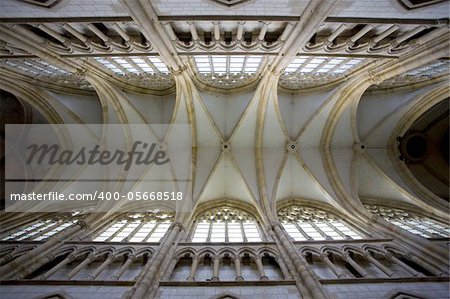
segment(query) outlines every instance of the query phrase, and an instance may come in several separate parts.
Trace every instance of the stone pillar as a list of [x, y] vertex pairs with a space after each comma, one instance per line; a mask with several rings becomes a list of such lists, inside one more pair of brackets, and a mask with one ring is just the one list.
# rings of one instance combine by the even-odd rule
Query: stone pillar
[[324, 298], [328, 298], [328, 297], [320, 283], [316, 280], [315, 280], [313, 271], [309, 268], [306, 261], [297, 251], [294, 246], [292, 242], [291, 243], [282, 229], [280, 223], [274, 223], [272, 227], [277, 238], [280, 246], [286, 251], [288, 256], [292, 259], [292, 263], [293, 263], [301, 281], [301, 285], [306, 292], [302, 292], [302, 298], [312, 298], [317, 299]]
[[284, 262], [280, 256], [276, 256], [275, 259], [283, 275], [285, 280], [292, 280], [292, 278], [291, 274], [290, 274], [288, 269], [284, 263]]
[[132, 262], [134, 262], [136, 258], [135, 257], [134, 255], [129, 255], [127, 258], [127, 260], [125, 262], [118, 271], [114, 273], [111, 277], [111, 279], [117, 280], [121, 279], [120, 278], [123, 274], [128, 268]]
[[170, 280], [170, 278], [176, 266], [177, 262], [177, 260], [175, 256], [171, 261], [168, 267], [167, 268], [166, 275], [161, 279], [166, 281]]
[[35, 278], [36, 279], [40, 280], [44, 280], [46, 279], [55, 273], [67, 264], [75, 260], [75, 255], [71, 253], [65, 259], [49, 270], [43, 274]]
[[167, 237], [161, 244], [152, 260], [148, 262], [148, 268], [146, 264], [146, 266], [139, 277], [137, 282], [133, 288], [128, 292], [124, 296], [124, 298], [146, 298], [147, 290], [149, 290], [153, 282], [157, 277], [159, 273], [160, 267], [166, 257], [166, 253], [169, 252], [170, 248], [173, 246], [173, 242], [179, 233], [183, 228], [182, 224], [176, 221], [169, 229], [167, 233]]
[[51, 237], [44, 243], [33, 249], [29, 251], [5, 265], [0, 268], [0, 276], [3, 280], [9, 278], [22, 271], [26, 271], [34, 263], [39, 262], [39, 257], [47, 252], [49, 252], [56, 246], [73, 235], [81, 230], [87, 229], [88, 225], [83, 221], [78, 221], [76, 225], [67, 228], [58, 233]]
[[195, 281], [195, 277], [199, 261], [200, 257], [196, 255], [194, 257], [193, 255], [192, 261], [190, 273], [186, 280], [189, 281]]
[[89, 281], [90, 280], [94, 280], [105, 268], [115, 260], [115, 256], [110, 254], [100, 266], [96, 269], [95, 269], [93, 273], [88, 276]]
[[95, 254], [91, 254], [87, 256], [87, 258], [71, 271], [66, 275], [66, 279], [69, 280], [73, 277], [80, 271], [94, 260], [95, 260]]
[[264, 267], [260, 256], [254, 258], [254, 261], [257, 266], [261, 281], [269, 280], [269, 279], [266, 275], [264, 269]]
[[436, 276], [446, 276], [449, 274], [445, 272], [440, 270], [432, 265], [426, 262], [414, 255], [414, 254], [411, 253], [406, 257], [415, 263], [431, 273]]
[[238, 256], [237, 254], [234, 258], [235, 269], [236, 273], [235, 281], [244, 281], [244, 279], [242, 275], [241, 262], [239, 254]]
[[350, 264], [363, 278], [368, 277], [370, 277], [368, 273], [363, 269], [352, 259], [348, 253], [344, 253], [342, 256], [343, 260]]
[[322, 253], [320, 256], [321, 260], [329, 267], [336, 276], [338, 278], [348, 278], [348, 276], [344, 273], [340, 271], [339, 270], [336, 266], [329, 258], [327, 253]]
[[55, 256], [52, 254], [48, 254], [36, 261], [28, 267], [19, 272], [18, 273], [15, 277], [16, 280], [22, 279], [29, 275], [42, 266], [48, 263], [53, 260], [54, 260]]
[[393, 253], [389, 252], [388, 251], [385, 255], [386, 258], [390, 261], [397, 264], [402, 268], [411, 274], [412, 276], [417, 277], [424, 276], [424, 275], [416, 271], [409, 266], [402, 262], [402, 261], [395, 257]]
[[373, 257], [369, 252], [366, 252], [364, 255], [365, 259], [366, 257], [368, 261], [373, 264], [379, 269], [383, 272], [388, 276], [391, 277], [394, 275], [394, 272], [385, 266], [380, 262]]
[[220, 281], [219, 274], [220, 258], [217, 256], [213, 258], [213, 275], [211, 279], [211, 281]]

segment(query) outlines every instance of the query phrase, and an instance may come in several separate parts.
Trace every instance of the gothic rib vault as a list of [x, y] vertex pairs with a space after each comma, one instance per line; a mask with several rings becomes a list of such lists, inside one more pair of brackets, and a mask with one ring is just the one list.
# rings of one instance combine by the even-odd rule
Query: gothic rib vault
[[[0, 29], [0, 88], [7, 94], [20, 100], [41, 122], [67, 124], [189, 124], [192, 137], [192, 166], [189, 170], [194, 185], [187, 195], [193, 201], [189, 212], [174, 211], [168, 216], [156, 214], [116, 217], [115, 211], [104, 213], [63, 214], [39, 234], [38, 225], [28, 230], [38, 232], [34, 237], [21, 233], [21, 228], [38, 220], [41, 214], [2, 213], [2, 252], [0, 274], [5, 283], [2, 287], [11, 298], [30, 296], [14, 286], [25, 286], [42, 298], [78, 298], [84, 286], [96, 286], [99, 298], [109, 292], [113, 297], [134, 298], [170, 298], [178, 294], [200, 298], [246, 298], [246, 290], [254, 288], [270, 297], [274, 288], [284, 298], [333, 298], [338, 286], [349, 286], [337, 296], [360, 297], [360, 287], [380, 292], [372, 298], [394, 298], [405, 289], [399, 283], [416, 290], [409, 295], [444, 299], [448, 280], [448, 202], [423, 186], [398, 157], [397, 138], [405, 133], [422, 114], [449, 97], [449, 39], [447, 2], [406, 11], [398, 1], [352, 1], [347, 8], [338, 1], [245, 1], [228, 6], [207, 0], [183, 1], [110, 0], [92, 4], [85, 1], [62, 1], [45, 10], [12, 0], [2, 2]], [[240, 217], [242, 241], [232, 243], [233, 226], [226, 224], [224, 241], [214, 241], [214, 220], [228, 222], [220, 214], [232, 212]], [[117, 184], [121, 192], [157, 189], [158, 184], [141, 181], [132, 186]], [[142, 202], [119, 207], [130, 213], [143, 209], [154, 210], [158, 205]], [[277, 264], [282, 274], [271, 280], [264, 270], [272, 262]], [[141, 265], [135, 277], [123, 279], [123, 275], [137, 260]], [[112, 277], [100, 279], [102, 272], [123, 258]], [[206, 264], [212, 269], [207, 282], [198, 280]], [[229, 262], [236, 277], [227, 282], [223, 277]], [[78, 287], [71, 287], [54, 273], [68, 268], [65, 278]], [[334, 277], [321, 277], [320, 263], [327, 265]], [[202, 221], [209, 224], [204, 242], [198, 229]], [[250, 264], [258, 274], [255, 279], [244, 279]], [[52, 234], [50, 228], [67, 220], [73, 221]], [[135, 234], [146, 225], [146, 236], [141, 239]], [[181, 272], [184, 259], [189, 260], [188, 273]], [[63, 186], [72, 191], [80, 188], [74, 182]], [[93, 270], [84, 278], [76, 278], [86, 268]], [[136, 224], [119, 229], [119, 222]], [[380, 283], [390, 283], [392, 287], [382, 290]], [[388, 268], [394, 263], [403, 271]], [[187, 281], [176, 280], [185, 274]], [[378, 268], [378, 277], [370, 267]], [[387, 16], [384, 10], [396, 11]]]

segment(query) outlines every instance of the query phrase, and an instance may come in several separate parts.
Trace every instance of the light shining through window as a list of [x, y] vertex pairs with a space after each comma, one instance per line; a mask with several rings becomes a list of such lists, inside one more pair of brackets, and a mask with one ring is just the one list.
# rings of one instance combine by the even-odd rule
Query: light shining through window
[[225, 74], [253, 74], [257, 72], [261, 64], [262, 60], [262, 56], [253, 55], [251, 56], [237, 56], [215, 55], [202, 55], [198, 56], [194, 56], [195, 63], [198, 70], [200, 74], [204, 74], [213, 73], [220, 75]]
[[362, 239], [361, 235], [335, 216], [324, 211], [307, 207], [303, 207], [295, 205], [291, 205], [278, 211], [278, 217], [287, 233], [296, 241], [317, 240], [317, 241], [324, 240]]
[[6, 66], [15, 70], [18, 70], [26, 74], [34, 76], [34, 75], [46, 77], [66, 75], [70, 74], [66, 71], [46, 62], [41, 59], [5, 59], [0, 61], [0, 63]]
[[219, 207], [207, 211], [199, 215], [196, 220], [196, 226], [192, 238], [192, 242], [260, 242], [261, 238], [256, 221], [252, 216], [241, 210], [229, 207]]
[[78, 212], [73, 212], [64, 216], [59, 215], [36, 221], [32, 223], [10, 232], [6, 237], [2, 238], [2, 240], [17, 240], [19, 241], [26, 240], [43, 241], [73, 225], [76, 224], [81, 216]]
[[142, 74], [146, 73], [153, 74], [163, 73], [165, 74], [169, 73], [169, 70], [165, 64], [158, 57], [150, 56], [127, 57], [123, 56], [124, 57], [96, 57], [95, 60], [103, 65], [115, 73], [120, 75], [135, 74]]
[[365, 205], [368, 210], [373, 214], [377, 214], [381, 216], [386, 220], [399, 227], [414, 234], [419, 235], [426, 238], [441, 237], [449, 238], [450, 234], [450, 228], [430, 218], [414, 215], [405, 211], [400, 209], [380, 206], [372, 205]]
[[357, 66], [365, 60], [361, 58], [330, 57], [302, 56], [297, 56], [285, 69], [285, 73], [290, 74], [318, 74], [322, 73], [331, 74], [337, 74], [335, 75], [343, 74]]
[[100, 242], [159, 242], [166, 232], [172, 223], [173, 214], [154, 211], [153, 212], [129, 214], [127, 215], [123, 215], [111, 222], [111, 223], [94, 234], [93, 241]]

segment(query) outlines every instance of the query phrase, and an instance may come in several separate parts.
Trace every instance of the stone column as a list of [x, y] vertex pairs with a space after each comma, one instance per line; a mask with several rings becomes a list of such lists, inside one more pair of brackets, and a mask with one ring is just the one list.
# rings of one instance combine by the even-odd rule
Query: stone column
[[9, 278], [22, 271], [26, 271], [34, 263], [40, 263], [41, 255], [51, 251], [54, 247], [58, 245], [65, 240], [69, 239], [73, 235], [81, 230], [87, 229], [88, 225], [83, 221], [78, 221], [76, 225], [67, 228], [63, 230], [55, 235], [51, 237], [44, 243], [33, 249], [29, 251], [5, 265], [0, 268], [0, 276], [3, 280]]
[[365, 259], [366, 257], [368, 261], [373, 264], [379, 269], [383, 272], [388, 276], [391, 277], [394, 275], [394, 272], [385, 266], [380, 262], [373, 257], [369, 252], [366, 252], [364, 255]]
[[258, 256], [254, 258], [254, 261], [257, 266], [261, 281], [269, 280], [269, 279], [266, 275], [264, 269], [264, 267], [262, 263], [261, 257]]
[[69, 280], [73, 277], [80, 271], [94, 260], [95, 260], [95, 254], [89, 254], [86, 259], [82, 262], [76, 267], [66, 275], [66, 279]]
[[350, 264], [361, 276], [365, 278], [366, 277], [370, 277], [368, 273], [363, 269], [352, 259], [348, 253], [343, 253], [342, 256], [343, 260]]
[[29, 275], [42, 266], [52, 261], [56, 257], [52, 254], [50, 253], [42, 257], [30, 265], [25, 269], [24, 269], [17, 274], [17, 275], [13, 278], [17, 280], [22, 279]]
[[40, 280], [44, 280], [46, 279], [55, 273], [67, 264], [75, 260], [75, 255], [71, 253], [65, 259], [49, 270], [43, 274], [35, 278], [36, 279]]
[[93, 273], [88, 276], [89, 281], [90, 280], [93, 280], [110, 264], [115, 260], [115, 256], [110, 254], [100, 266], [96, 269], [95, 269]]
[[395, 257], [393, 253], [389, 252], [388, 251], [385, 255], [386, 259], [387, 259], [392, 262], [397, 264], [402, 268], [408, 272], [413, 276], [415, 277], [419, 277], [424, 276], [424, 275], [416, 271], [409, 266], [404, 263], [396, 257]]
[[329, 267], [336, 276], [338, 278], [348, 278], [348, 276], [344, 273], [340, 271], [339, 270], [336, 266], [329, 258], [327, 253], [322, 253], [320, 256], [321, 260]]
[[237, 254], [234, 258], [235, 269], [236, 273], [235, 281], [244, 281], [244, 279], [242, 275], [241, 262], [239, 254], [238, 256]]
[[414, 254], [411, 253], [406, 257], [423, 268], [431, 273], [436, 276], [446, 276], [449, 274], [445, 272], [440, 270], [432, 265], [426, 262], [414, 255]]
[[220, 257], [217, 256], [213, 258], [213, 275], [211, 279], [211, 281], [220, 281], [219, 275]]
[[200, 257], [196, 255], [194, 257], [193, 255], [192, 261], [190, 273], [186, 280], [189, 281], [195, 281], [195, 277], [199, 261]]
[[299, 276], [301, 289], [305, 289], [305, 292], [302, 292], [302, 297], [306, 299], [307, 298], [312, 298], [316, 299], [323, 298], [328, 298], [328, 297], [320, 283], [316, 280], [313, 272], [308, 266], [306, 260], [299, 254], [295, 248], [293, 243], [289, 241], [289, 240], [284, 232], [281, 227], [282, 224], [276, 223], [272, 225], [273, 231], [274, 229], [274, 234], [277, 238], [280, 246], [286, 251], [294, 266]]
[[177, 260], [175, 256], [171, 261], [168, 267], [167, 266], [166, 275], [161, 279], [166, 281], [170, 280], [170, 278], [176, 266], [177, 262]]
[[155, 256], [148, 263], [144, 269], [139, 277], [137, 282], [133, 288], [128, 292], [124, 296], [124, 298], [147, 298], [146, 296], [147, 290], [149, 290], [153, 282], [157, 277], [159, 273], [160, 267], [166, 257], [166, 253], [171, 249], [169, 248], [173, 246], [173, 242], [179, 233], [183, 228], [182, 224], [176, 221], [169, 229], [167, 233], [167, 237], [162, 243], [155, 254]]
[[276, 256], [275, 259], [283, 275], [285, 280], [292, 280], [292, 278], [291, 274], [290, 274], [288, 269], [284, 263], [284, 262], [280, 256]]
[[127, 258], [127, 260], [125, 262], [118, 271], [114, 273], [111, 277], [111, 279], [117, 280], [121, 279], [120, 278], [128, 268], [132, 262], [134, 262], [136, 258], [134, 255], [129, 255]]

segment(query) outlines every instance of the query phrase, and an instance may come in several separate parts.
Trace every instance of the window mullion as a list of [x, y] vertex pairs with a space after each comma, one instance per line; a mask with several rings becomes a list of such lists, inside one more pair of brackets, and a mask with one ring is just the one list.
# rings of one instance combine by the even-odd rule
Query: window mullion
[[208, 57], [210, 65], [211, 73], [214, 74], [215, 72], [213, 62], [211, 55], [208, 55]]
[[410, 228], [421, 232], [421, 233], [429, 236], [433, 234], [432, 233], [427, 231], [424, 229], [420, 228], [417, 224], [409, 222], [413, 219], [409, 218], [403, 221], [403, 225], [410, 227]]
[[[38, 230], [46, 224], [47, 223], [43, 221], [39, 223], [39, 225], [27, 231], [19, 229], [9, 234], [7, 235], [9, 236], [5, 236], [4, 240], [18, 239], [24, 236], [24, 235], [32, 233]], [[10, 236], [15, 234], [17, 233], [19, 232], [21, 233], [12, 238], [9, 238]], [[39, 221], [35, 221], [34, 223], [28, 226], [29, 227], [36, 224]]]
[[241, 220], [239, 220], [240, 227], [243, 241], [246, 242], [248, 242], [247, 237], [245, 233], [244, 224], [243, 226], [243, 221]]
[[116, 232], [115, 232], [107, 239], [104, 241], [110, 241], [114, 238], [115, 238], [117, 234], [118, 234], [128, 225], [129, 221], [125, 222], [121, 227], [120, 226]]
[[438, 232], [440, 234], [445, 237], [449, 236], [448, 235], [448, 233], [444, 230], [440, 228], [439, 227], [422, 220], [423, 219], [419, 219], [415, 221], [421, 221], [419, 222], [428, 228]]
[[145, 223], [145, 222], [141, 220], [141, 223], [126, 237], [124, 241], [127, 242], [133, 238], [136, 233], [140, 230]]
[[55, 221], [55, 223], [51, 225], [47, 228], [25, 239], [34, 239], [39, 237], [45, 234], [46, 233], [51, 231], [60, 225], [65, 221], [63, 220], [57, 220], [59, 221]]
[[245, 72], [245, 70], [247, 62], [248, 57], [246, 56], [245, 55], [242, 67], [241, 74], [244, 74]]
[[211, 219], [209, 223], [209, 227], [208, 234], [206, 242], [211, 242], [211, 240], [212, 228], [214, 219]]
[[309, 222], [314, 229], [323, 237], [324, 237], [326, 240], [329, 236], [324, 233], [315, 223], [314, 221], [309, 221]]
[[293, 74], [294, 75], [298, 75], [301, 71], [303, 68], [304, 67], [315, 57], [313, 56], [311, 56], [307, 58], [297, 69]]
[[228, 220], [225, 220], [224, 227], [225, 225], [225, 242], [229, 242], [228, 233]]
[[326, 221], [328, 222], [324, 222], [330, 227], [344, 239], [347, 239], [347, 237], [342, 231], [338, 229], [329, 221]]
[[299, 232], [303, 235], [306, 240], [313, 240], [313, 238], [306, 234], [302, 228], [300, 226], [297, 221], [292, 221], [294, 222], [290, 222], [293, 223], [295, 225]]
[[147, 242], [148, 240], [156, 230], [160, 223], [159, 221], [158, 221], [147, 235], [143, 240], [142, 242]]

